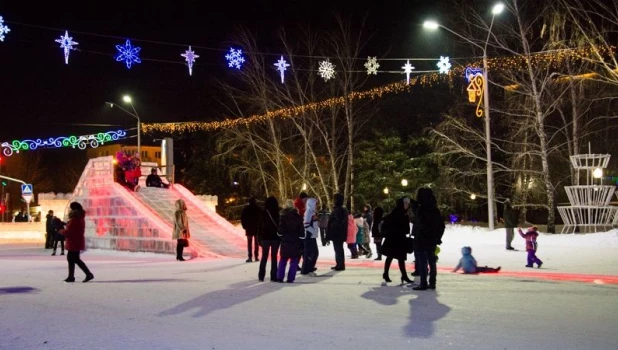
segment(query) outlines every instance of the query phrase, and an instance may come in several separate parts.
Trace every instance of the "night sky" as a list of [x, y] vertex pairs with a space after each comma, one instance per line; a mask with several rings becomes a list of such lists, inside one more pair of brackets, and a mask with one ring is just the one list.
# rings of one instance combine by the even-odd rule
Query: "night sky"
[[[226, 2], [188, 1], [167, 1], [163, 4], [141, 1], [81, 1], [47, 2], [1, 1], [0, 12], [11, 31], [0, 45], [0, 114], [1, 118], [0, 141], [7, 141], [17, 138], [33, 138], [89, 133], [134, 125], [134, 119], [120, 111], [106, 106], [105, 101], [121, 103], [122, 94], [130, 94], [143, 122], [211, 120], [223, 117], [217, 97], [216, 82], [235, 78], [226, 65], [223, 51], [232, 46], [235, 31], [240, 27], [246, 27], [256, 34], [265, 52], [277, 53], [276, 34], [280, 27], [295, 29], [309, 25], [314, 29], [327, 31], [335, 26], [334, 13], [350, 16], [358, 22], [366, 15], [368, 32], [374, 35], [363, 54], [381, 57], [431, 57], [443, 54], [448, 45], [439, 34], [427, 35], [420, 26], [424, 18], [431, 17], [439, 19], [440, 1], [412, 0], [372, 1], [289, 1], [240, 1]], [[114, 61], [115, 45], [123, 43], [129, 37], [135, 45], [142, 48], [140, 56], [144, 61], [128, 70], [122, 63]], [[71, 51], [69, 66], [65, 65], [62, 51], [54, 41], [67, 29], [82, 51]], [[180, 54], [191, 44], [199, 57], [195, 65], [193, 76], [189, 77]], [[383, 75], [385, 83], [403, 78], [396, 75]], [[120, 126], [85, 126], [76, 124], [111, 124]], [[179, 64], [152, 61], [148, 59], [175, 61]], [[210, 47], [221, 51], [199, 49], [194, 46]], [[159, 44], [155, 42], [181, 45]]]

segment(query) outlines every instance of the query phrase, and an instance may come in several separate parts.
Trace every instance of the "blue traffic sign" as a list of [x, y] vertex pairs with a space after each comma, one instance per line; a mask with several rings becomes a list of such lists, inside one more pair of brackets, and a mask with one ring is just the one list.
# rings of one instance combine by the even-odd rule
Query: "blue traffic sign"
[[33, 185], [31, 184], [22, 184], [21, 187], [22, 195], [32, 195], [33, 193]]

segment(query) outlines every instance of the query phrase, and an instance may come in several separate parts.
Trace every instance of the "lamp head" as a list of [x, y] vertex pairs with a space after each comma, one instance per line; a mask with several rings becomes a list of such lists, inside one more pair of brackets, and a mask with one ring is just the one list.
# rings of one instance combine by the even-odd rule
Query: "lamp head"
[[124, 95], [123, 97], [123, 101], [127, 103], [131, 103], [132, 101], [131, 97], [128, 95]]
[[503, 12], [503, 11], [505, 7], [503, 3], [498, 3], [494, 5], [492, 9], [492, 13], [493, 15], [497, 15]]
[[423, 23], [423, 27], [426, 29], [433, 30], [435, 30], [439, 28], [439, 24], [434, 20], [428, 20]]

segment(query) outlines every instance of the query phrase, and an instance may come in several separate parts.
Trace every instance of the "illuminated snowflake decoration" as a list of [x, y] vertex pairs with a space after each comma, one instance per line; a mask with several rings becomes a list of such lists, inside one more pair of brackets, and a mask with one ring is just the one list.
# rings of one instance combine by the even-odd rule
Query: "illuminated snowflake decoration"
[[442, 74], [448, 74], [452, 66], [450, 62], [449, 61], [449, 57], [446, 57], [440, 56], [440, 59], [437, 65], [439, 69], [439, 73]]
[[407, 83], [409, 86], [410, 80], [410, 75], [415, 68], [410, 63], [408, 59], [407, 62], [403, 67], [402, 67], [407, 77]]
[[4, 24], [4, 21], [2, 16], [0, 16], [0, 41], [4, 41], [5, 35], [6, 34], [11, 31], [9, 27]]
[[282, 55], [280, 59], [274, 65], [280, 73], [281, 78], [281, 82], [284, 83], [284, 76], [285, 72], [290, 65], [284, 59]]
[[364, 66], [367, 70], [367, 74], [369, 75], [374, 74], [372, 75], [377, 75], [378, 69], [380, 66], [378, 62], [377, 61], [377, 57], [368, 57], [368, 59]]
[[78, 43], [74, 41], [73, 42], [73, 38], [68, 36], [68, 31], [65, 31], [65, 35], [64, 36], [60, 36], [60, 38], [55, 40], [55, 42], [59, 43], [64, 52], [65, 62], [68, 66], [69, 59], [69, 55], [71, 50], [75, 50], [74, 46], [78, 45]]
[[228, 62], [228, 67], [233, 68], [240, 69], [243, 64], [244, 64], [245, 60], [241, 49], [235, 50], [237, 49], [230, 48], [229, 52], [225, 57]]
[[332, 63], [327, 60], [323, 61], [322, 60], [319, 64], [318, 74], [326, 81], [327, 81], [335, 76], [336, 72], [335, 71], [335, 67]]
[[130, 40], [127, 39], [125, 45], [116, 45], [116, 49], [118, 50], [118, 54], [115, 56], [116, 61], [120, 62], [124, 61], [128, 69], [130, 69], [133, 63], [141, 63], [139, 56], [139, 52], [141, 51], [141, 47], [132, 47]]
[[191, 50], [191, 46], [189, 46], [188, 50], [186, 50], [184, 54], [181, 54], [182, 57], [184, 57], [188, 67], [190, 77], [192, 74], [192, 68], [196, 58], [199, 58], [199, 55], [196, 55], [194, 51]]

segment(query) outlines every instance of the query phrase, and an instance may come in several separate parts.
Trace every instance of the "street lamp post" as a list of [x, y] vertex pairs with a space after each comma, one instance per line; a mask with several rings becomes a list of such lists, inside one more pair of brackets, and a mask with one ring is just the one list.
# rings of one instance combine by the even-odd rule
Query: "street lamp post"
[[140, 159], [142, 158], [141, 149], [141, 121], [139, 116], [132, 103], [132, 99], [129, 95], [124, 95], [122, 100], [126, 103], [129, 103], [133, 111], [133, 113], [115, 104], [110, 102], [105, 102], [112, 107], [117, 107], [126, 113], [137, 119], [137, 152]]
[[440, 27], [467, 42], [481, 49], [483, 53], [483, 90], [485, 122], [485, 139], [486, 147], [487, 169], [487, 187], [488, 209], [488, 222], [489, 230], [494, 230], [494, 184], [493, 169], [491, 153], [490, 115], [488, 83], [488, 71], [487, 46], [490, 38], [495, 16], [499, 14], [504, 10], [504, 5], [498, 2], [492, 9], [492, 17], [484, 47], [478, 44], [458, 33], [434, 21], [427, 21], [423, 23], [424, 28], [434, 30]]

